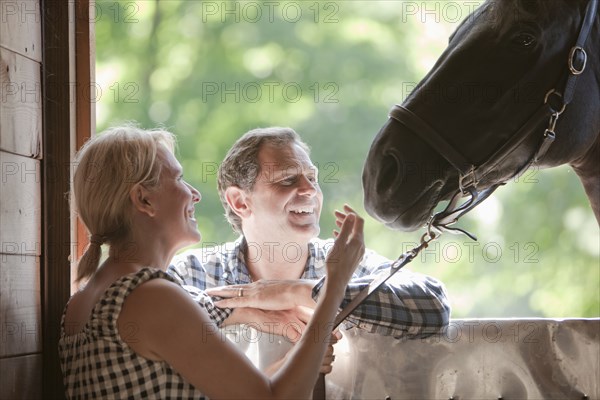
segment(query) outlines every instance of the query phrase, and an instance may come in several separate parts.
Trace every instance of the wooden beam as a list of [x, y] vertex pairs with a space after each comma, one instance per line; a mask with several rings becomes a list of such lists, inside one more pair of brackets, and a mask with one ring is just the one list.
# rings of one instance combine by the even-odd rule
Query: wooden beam
[[[90, 10], [94, 4], [94, 0], [77, 0], [76, 5], [75, 33], [76, 37], [75, 43], [76, 49], [76, 80], [79, 86], [85, 88], [90, 88], [97, 87], [94, 85], [95, 75], [95, 40], [93, 22], [93, 16], [90, 15]], [[81, 90], [76, 90], [76, 97], [77, 110], [76, 115], [76, 149], [78, 150], [95, 132], [95, 103], [89, 100], [96, 97], [92, 94]], [[79, 218], [74, 218], [75, 223], [74, 230], [77, 238], [76, 255], [77, 260], [81, 257], [88, 243], [87, 230]]]
[[[29, 157], [42, 158], [42, 114], [41, 110], [42, 98], [40, 68], [40, 63], [6, 49], [0, 47], [0, 149]], [[6, 3], [0, 3], [0, 7]]]
[[[2, 322], [0, 328], [0, 358], [5, 357], [42, 352], [40, 289], [39, 257], [33, 256], [0, 254], [0, 318]], [[4, 375], [6, 371], [0, 370], [0, 375]]]
[[64, 398], [64, 391], [57, 347], [60, 329], [59, 325], [64, 307], [70, 295], [70, 283], [71, 219], [70, 208], [65, 195], [69, 190], [70, 176], [72, 120], [74, 111], [69, 89], [73, 81], [71, 61], [74, 53], [72, 23], [74, 13], [73, 2], [61, 0], [42, 0], [44, 58], [43, 56], [42, 71], [44, 92], [43, 107], [44, 126], [43, 133], [44, 152], [43, 165], [43, 276], [42, 294], [43, 314], [43, 393], [46, 398]]
[[41, 34], [41, 12], [39, 0], [27, 0], [11, 1], [1, 0], [0, 5], [0, 47], [11, 50], [16, 53], [35, 61], [41, 61], [42, 57]]
[[2, 198], [0, 205], [0, 215], [2, 215], [2, 228], [0, 232], [0, 317], [1, 323], [0, 330], [0, 357], [36, 352], [40, 352], [42, 347], [41, 339], [40, 270], [41, 239], [41, 202], [40, 161], [0, 151], [0, 164], [2, 168], [0, 183]]
[[12, 255], [19, 254], [41, 256], [41, 161], [0, 151], [0, 166], [1, 170], [0, 185], [0, 193], [2, 193], [2, 200], [0, 204], [0, 211], [2, 226], [0, 233], [0, 254]]
[[42, 354], [39, 354], [0, 359], [0, 399], [35, 399], [50, 398], [42, 395]]

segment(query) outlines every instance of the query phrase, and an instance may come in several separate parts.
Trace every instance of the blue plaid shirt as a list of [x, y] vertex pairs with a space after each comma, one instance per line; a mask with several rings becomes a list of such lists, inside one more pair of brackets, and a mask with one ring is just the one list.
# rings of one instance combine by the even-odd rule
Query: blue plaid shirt
[[[410, 338], [422, 337], [437, 333], [449, 323], [450, 313], [450, 306], [442, 283], [428, 276], [403, 269], [392, 277], [357, 308], [345, 321], [373, 333]], [[168, 271], [204, 307], [219, 327], [232, 312], [232, 309], [220, 309], [214, 306], [212, 298], [203, 292], [208, 288], [238, 284], [247, 284], [252, 282], [244, 258], [245, 240], [243, 236], [237, 240], [218, 246], [189, 250], [180, 254], [173, 259]], [[367, 249], [350, 282], [347, 287], [342, 307], [349, 302], [374, 279], [375, 275], [388, 272], [392, 261], [383, 257], [372, 251]], [[333, 247], [333, 239], [326, 240], [314, 239], [309, 242], [309, 256], [301, 279], [318, 280], [326, 275], [325, 261], [328, 251]], [[312, 297], [317, 297], [320, 286], [316, 284]]]

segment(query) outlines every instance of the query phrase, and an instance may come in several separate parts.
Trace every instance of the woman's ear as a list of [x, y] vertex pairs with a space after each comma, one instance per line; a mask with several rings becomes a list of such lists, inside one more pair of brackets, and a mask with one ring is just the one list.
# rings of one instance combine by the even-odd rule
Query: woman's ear
[[250, 204], [246, 191], [236, 186], [229, 186], [225, 191], [225, 198], [227, 202], [236, 215], [243, 219], [247, 217], [251, 214]]
[[156, 210], [153, 203], [151, 193], [147, 188], [140, 184], [135, 184], [131, 189], [129, 195], [134, 208], [138, 211], [151, 217], [152, 217], [156, 214]]

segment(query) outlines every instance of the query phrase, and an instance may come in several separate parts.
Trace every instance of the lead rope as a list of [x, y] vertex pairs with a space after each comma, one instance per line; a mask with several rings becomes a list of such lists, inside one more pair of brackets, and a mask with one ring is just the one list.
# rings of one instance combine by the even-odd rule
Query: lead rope
[[[473, 240], [477, 240], [474, 235], [461, 228], [450, 228], [449, 225], [453, 225], [462, 216], [488, 197], [498, 186], [494, 187], [481, 192], [477, 192], [472, 188], [468, 188], [465, 192], [459, 191], [454, 195], [444, 210], [433, 215], [430, 219], [426, 226], [426, 232], [421, 236], [419, 244], [413, 248], [402, 254], [391, 264], [389, 274], [378, 280], [377, 283], [362, 290], [356, 298], [352, 301], [339, 313], [334, 322], [333, 330], [370, 295], [380, 286], [405, 266], [411, 262], [422, 250], [427, 248], [431, 242], [437, 240], [441, 236], [444, 231], [456, 234], [464, 234]], [[313, 389], [313, 400], [326, 400], [326, 394], [325, 375], [321, 373]], [[464, 203], [457, 207], [458, 202], [464, 193], [470, 196]]]

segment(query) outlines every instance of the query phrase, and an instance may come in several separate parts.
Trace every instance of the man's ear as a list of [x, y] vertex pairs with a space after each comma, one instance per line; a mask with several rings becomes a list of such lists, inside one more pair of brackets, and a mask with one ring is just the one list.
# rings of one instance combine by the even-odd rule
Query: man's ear
[[152, 199], [151, 192], [141, 184], [136, 184], [130, 189], [129, 196], [134, 208], [138, 211], [151, 217], [155, 215], [156, 211]]
[[241, 218], [247, 218], [251, 213], [250, 205], [248, 201], [248, 197], [246, 191], [236, 186], [229, 186], [225, 191], [225, 198], [228, 204], [234, 212], [237, 215]]

